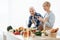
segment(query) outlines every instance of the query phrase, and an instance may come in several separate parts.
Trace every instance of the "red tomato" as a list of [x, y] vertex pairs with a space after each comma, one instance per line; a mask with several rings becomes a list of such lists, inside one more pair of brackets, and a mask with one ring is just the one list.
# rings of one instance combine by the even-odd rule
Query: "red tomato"
[[15, 35], [20, 35], [20, 32], [14, 32]]

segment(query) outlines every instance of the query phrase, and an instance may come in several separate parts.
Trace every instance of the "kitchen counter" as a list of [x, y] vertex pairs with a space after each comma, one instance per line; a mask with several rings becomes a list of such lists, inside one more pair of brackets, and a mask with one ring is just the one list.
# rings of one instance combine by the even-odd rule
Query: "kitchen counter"
[[4, 33], [6, 40], [60, 40], [60, 38], [56, 37], [58, 38], [54, 38], [44, 37], [37, 36], [33, 37], [25, 38], [21, 35], [15, 35], [11, 33], [7, 32], [4, 32]]
[[32, 39], [35, 40], [60, 40], [60, 38], [55, 38], [43, 37], [36, 36]]

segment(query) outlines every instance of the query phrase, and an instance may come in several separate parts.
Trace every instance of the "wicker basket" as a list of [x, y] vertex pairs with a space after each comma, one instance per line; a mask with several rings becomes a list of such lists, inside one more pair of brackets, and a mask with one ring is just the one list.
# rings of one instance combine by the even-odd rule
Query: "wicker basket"
[[52, 38], [56, 38], [57, 33], [50, 33], [48, 36]]

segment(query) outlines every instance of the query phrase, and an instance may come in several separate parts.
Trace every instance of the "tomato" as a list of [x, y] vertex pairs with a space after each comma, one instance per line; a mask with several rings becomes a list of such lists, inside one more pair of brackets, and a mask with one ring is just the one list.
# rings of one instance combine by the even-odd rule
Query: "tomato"
[[20, 32], [14, 32], [15, 35], [20, 35]]

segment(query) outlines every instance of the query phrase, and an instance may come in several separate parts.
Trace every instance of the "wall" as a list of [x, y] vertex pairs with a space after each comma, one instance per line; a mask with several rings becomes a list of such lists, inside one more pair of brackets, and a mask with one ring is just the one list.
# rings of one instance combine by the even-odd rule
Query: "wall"
[[0, 29], [5, 30], [8, 24], [8, 0], [0, 0]]
[[43, 15], [44, 17], [45, 12], [42, 7], [43, 2], [45, 1], [49, 1], [50, 2], [52, 6], [51, 5], [51, 9], [55, 15], [56, 19], [55, 21], [54, 28], [59, 27], [60, 29], [59, 25], [60, 27], [60, 16], [59, 18], [60, 14], [59, 16], [60, 10], [60, 4], [59, 6], [60, 0], [29, 0], [31, 1], [27, 0], [0, 0], [0, 27], [4, 30], [6, 30], [7, 26], [10, 25], [11, 25], [15, 28], [22, 26], [27, 27], [28, 20], [29, 14], [30, 16], [29, 11], [29, 7], [32, 6], [37, 10], [35, 11]]
[[[44, 1], [44, 0], [32, 0], [28, 1], [30, 0], [10, 0], [9, 3], [10, 4], [9, 8], [11, 8], [9, 10], [10, 14], [10, 18], [12, 19], [8, 19], [12, 21], [10, 21], [11, 25], [15, 26], [13, 25], [17, 26], [16, 27], [21, 25], [25, 26], [24, 25], [26, 26], [27, 23], [25, 22], [29, 20], [27, 20], [30, 14], [29, 13], [29, 7], [32, 6], [34, 7], [36, 11], [44, 16], [45, 13], [42, 7], [42, 5]], [[51, 9], [55, 15], [56, 18], [54, 27], [56, 27], [60, 26], [59, 24], [60, 24], [59, 12], [60, 8], [59, 10], [60, 5], [59, 7], [58, 3], [59, 5], [59, 0], [51, 0], [49, 1], [49, 0], [45, 0], [46, 1], [48, 1], [50, 2], [52, 6], [51, 5]]]

